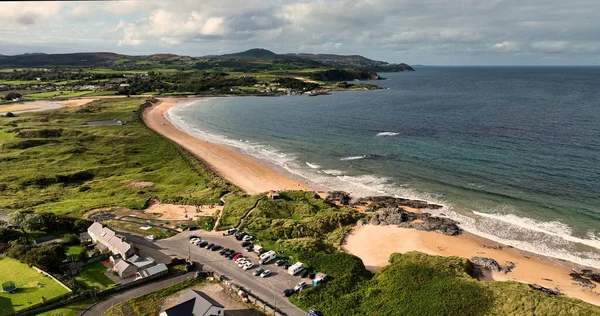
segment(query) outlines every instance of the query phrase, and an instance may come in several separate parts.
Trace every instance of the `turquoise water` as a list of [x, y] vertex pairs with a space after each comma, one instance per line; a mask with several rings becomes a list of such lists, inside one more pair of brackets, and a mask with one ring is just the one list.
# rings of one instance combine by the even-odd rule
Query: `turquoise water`
[[342, 92], [317, 97], [295, 96], [271, 98], [249, 97], [208, 99], [174, 108], [168, 115], [179, 128], [199, 137], [238, 148], [245, 153], [273, 164], [324, 187], [349, 191], [358, 196], [380, 194], [424, 199], [445, 205], [439, 213], [459, 220], [465, 230], [524, 249], [600, 268], [600, 68], [423, 67], [412, 73], [382, 74], [389, 79], [377, 83], [390, 89], [376, 91]]

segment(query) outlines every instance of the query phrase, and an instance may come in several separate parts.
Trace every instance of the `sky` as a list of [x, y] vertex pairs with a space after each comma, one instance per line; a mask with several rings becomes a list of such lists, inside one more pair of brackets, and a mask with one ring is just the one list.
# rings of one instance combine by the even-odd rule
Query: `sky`
[[167, 53], [194, 56], [237, 52], [253, 48], [264, 48], [279, 53], [312, 53], [357, 54], [374, 59], [414, 65], [600, 65], [600, 0], [363, 0], [171, 0], [128, 1], [0, 2], [0, 54], [11, 55], [26, 53], [112, 52], [136, 55]]

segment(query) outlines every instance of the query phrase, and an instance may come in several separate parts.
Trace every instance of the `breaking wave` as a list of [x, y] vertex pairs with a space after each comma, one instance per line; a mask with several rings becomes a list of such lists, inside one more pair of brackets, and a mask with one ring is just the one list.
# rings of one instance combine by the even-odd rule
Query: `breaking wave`
[[401, 134], [397, 132], [381, 132], [376, 135], [377, 136], [396, 136]]

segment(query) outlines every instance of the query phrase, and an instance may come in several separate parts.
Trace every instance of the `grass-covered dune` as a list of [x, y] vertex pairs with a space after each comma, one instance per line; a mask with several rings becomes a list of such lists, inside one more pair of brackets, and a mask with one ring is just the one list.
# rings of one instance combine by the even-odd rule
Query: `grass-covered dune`
[[[139, 209], [144, 207], [147, 200], [154, 197], [166, 202], [183, 203], [216, 203], [223, 194], [237, 190], [216, 175], [183, 149], [152, 131], [144, 125], [138, 114], [140, 105], [147, 99], [133, 98], [99, 100], [78, 108], [65, 108], [51, 111], [21, 114], [14, 118], [0, 117], [0, 205], [0, 211], [27, 210], [39, 210], [80, 215], [91, 209], [102, 207], [117, 206]], [[121, 126], [82, 126], [85, 122], [118, 119], [126, 123]], [[152, 182], [152, 187], [138, 186], [135, 181]]]
[[600, 315], [600, 307], [577, 300], [564, 297], [556, 297], [531, 289], [525, 284], [514, 282], [482, 282], [472, 278], [470, 274], [473, 268], [471, 262], [464, 258], [432, 256], [416, 252], [404, 254], [394, 254], [390, 256], [390, 264], [371, 277], [359, 259], [353, 256], [341, 253], [317, 256], [310, 261], [318, 270], [327, 272], [332, 277], [330, 281], [317, 287], [307, 289], [292, 298], [293, 302], [304, 309], [315, 308], [327, 315], [493, 315]]

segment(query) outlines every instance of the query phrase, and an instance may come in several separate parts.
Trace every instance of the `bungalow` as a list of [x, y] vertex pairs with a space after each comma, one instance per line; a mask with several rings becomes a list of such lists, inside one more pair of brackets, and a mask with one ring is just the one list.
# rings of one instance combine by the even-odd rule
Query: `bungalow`
[[135, 249], [132, 244], [128, 243], [125, 239], [125, 237], [117, 235], [116, 232], [98, 222], [94, 222], [88, 229], [88, 233], [94, 242], [105, 247], [114, 254], [120, 254], [122, 258], [127, 258], [135, 253]]
[[280, 196], [278, 192], [279, 191], [271, 190], [270, 190], [268, 194], [268, 197], [273, 200], [281, 198], [280, 197]]
[[113, 270], [122, 278], [126, 278], [131, 277], [135, 275], [137, 271], [137, 268], [133, 265], [129, 263], [124, 260], [120, 260], [114, 265]]
[[168, 269], [166, 265], [162, 263], [157, 265], [156, 265], [141, 271], [137, 273], [136, 278], [136, 280], [139, 279], [154, 277], [161, 275], [167, 274], [168, 273]]
[[213, 299], [202, 292], [190, 289], [180, 298], [180, 303], [166, 310], [159, 314], [161, 316], [224, 316], [224, 307]]

